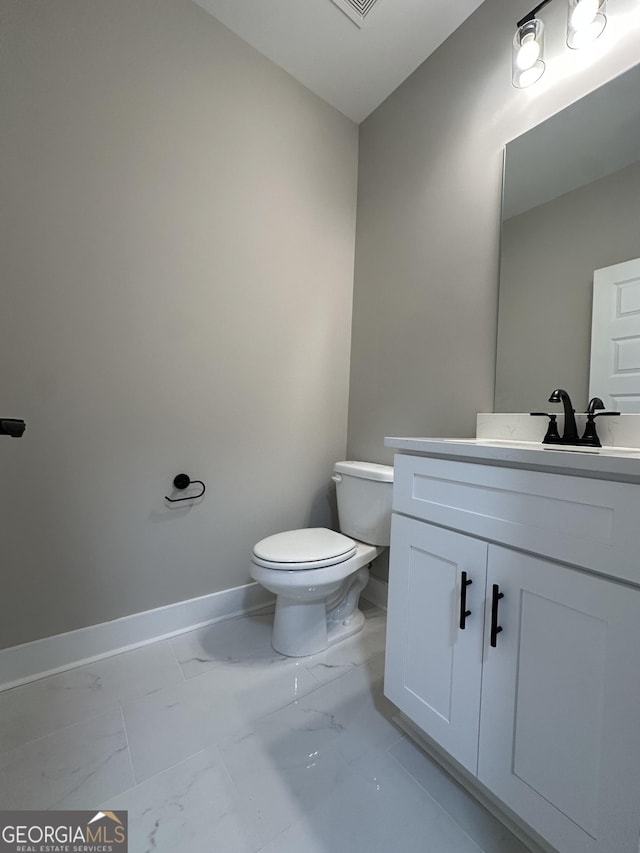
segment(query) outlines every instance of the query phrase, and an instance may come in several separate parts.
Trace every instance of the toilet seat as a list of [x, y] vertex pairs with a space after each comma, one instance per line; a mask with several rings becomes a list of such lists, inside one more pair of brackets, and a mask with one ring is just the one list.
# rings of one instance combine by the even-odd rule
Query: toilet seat
[[254, 547], [252, 560], [254, 564], [275, 570], [294, 571], [316, 569], [341, 563], [353, 557], [356, 552], [356, 544], [354, 540], [344, 535], [325, 528], [309, 528], [298, 530], [288, 531], [270, 536], [258, 542]]

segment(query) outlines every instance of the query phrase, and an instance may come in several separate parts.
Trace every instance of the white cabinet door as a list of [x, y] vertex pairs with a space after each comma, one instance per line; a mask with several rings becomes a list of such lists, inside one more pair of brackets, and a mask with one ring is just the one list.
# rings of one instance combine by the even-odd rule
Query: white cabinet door
[[[562, 853], [637, 853], [640, 822], [640, 591], [547, 561], [491, 545], [489, 549], [487, 581], [486, 654], [483, 671], [478, 777], [485, 785]], [[490, 647], [492, 590], [495, 583], [504, 596], [498, 603], [496, 648]]]
[[[487, 547], [483, 542], [418, 521], [393, 514], [390, 559], [385, 684], [385, 693], [406, 715], [473, 774], [477, 772], [477, 761]], [[465, 616], [461, 629], [461, 601], [466, 595]], [[463, 588], [464, 572], [468, 583]]]

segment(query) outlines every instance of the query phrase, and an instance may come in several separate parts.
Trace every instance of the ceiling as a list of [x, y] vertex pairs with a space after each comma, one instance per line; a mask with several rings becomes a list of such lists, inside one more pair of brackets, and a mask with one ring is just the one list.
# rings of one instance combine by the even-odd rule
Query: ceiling
[[[357, 123], [361, 122], [393, 91], [481, 4], [482, 0], [377, 0], [372, 4], [358, 0], [194, 0], [231, 30], [319, 96]], [[349, 3], [358, 8], [370, 8], [364, 19], [350, 10]], [[350, 16], [340, 6], [352, 12]], [[360, 27], [352, 18], [360, 21]]]

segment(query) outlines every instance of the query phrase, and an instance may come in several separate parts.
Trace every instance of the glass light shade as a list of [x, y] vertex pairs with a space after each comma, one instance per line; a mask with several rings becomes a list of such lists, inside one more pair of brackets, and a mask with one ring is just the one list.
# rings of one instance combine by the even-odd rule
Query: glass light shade
[[533, 84], [541, 77], [545, 69], [545, 64], [543, 60], [544, 46], [544, 26], [541, 20], [533, 19], [524, 23], [517, 29], [513, 39], [512, 52], [512, 81], [515, 88], [524, 88]]
[[600, 36], [604, 29], [607, 21], [606, 12], [606, 0], [569, 0], [567, 30], [567, 45], [572, 49], [579, 49], [592, 43]]

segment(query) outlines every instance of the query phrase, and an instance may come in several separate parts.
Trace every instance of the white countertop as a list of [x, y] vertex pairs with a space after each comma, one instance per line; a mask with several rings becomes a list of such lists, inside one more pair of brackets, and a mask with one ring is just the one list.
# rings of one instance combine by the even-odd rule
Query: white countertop
[[401, 452], [478, 463], [547, 471], [601, 479], [640, 483], [640, 448], [612, 447], [593, 448], [544, 445], [539, 442], [502, 440], [498, 439], [456, 439], [421, 437], [385, 437], [385, 445]]

